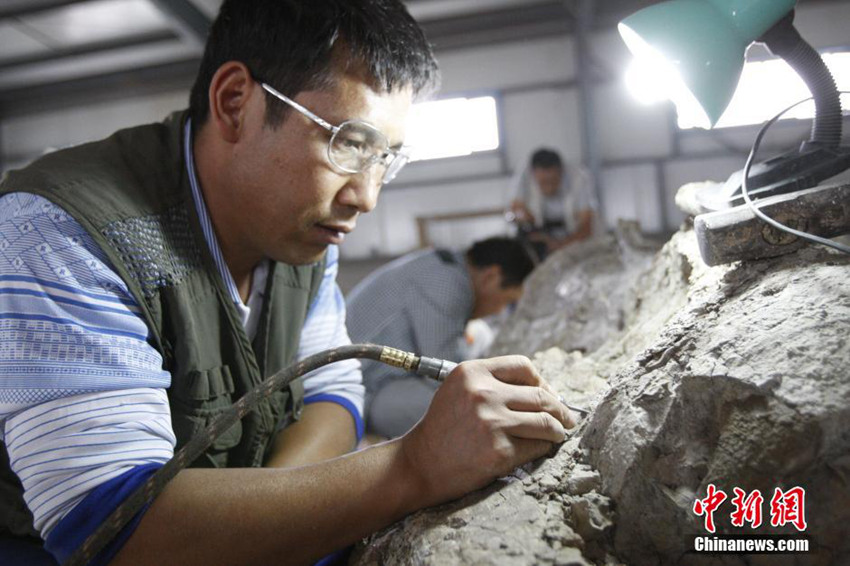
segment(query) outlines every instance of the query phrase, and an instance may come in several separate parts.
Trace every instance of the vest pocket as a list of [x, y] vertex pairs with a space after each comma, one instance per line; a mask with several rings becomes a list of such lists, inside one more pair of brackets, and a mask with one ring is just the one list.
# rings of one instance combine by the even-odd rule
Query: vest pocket
[[[207, 370], [191, 371], [177, 379], [173, 380], [169, 393], [172, 411], [172, 423], [179, 448], [191, 439], [193, 435], [207, 426], [218, 416], [232, 405], [232, 396], [235, 390], [230, 368], [226, 365]], [[195, 462], [194, 466], [220, 467], [228, 465], [226, 452], [238, 444], [242, 435], [242, 423], [239, 421], [219, 436], [208, 449], [206, 455], [201, 457]]]

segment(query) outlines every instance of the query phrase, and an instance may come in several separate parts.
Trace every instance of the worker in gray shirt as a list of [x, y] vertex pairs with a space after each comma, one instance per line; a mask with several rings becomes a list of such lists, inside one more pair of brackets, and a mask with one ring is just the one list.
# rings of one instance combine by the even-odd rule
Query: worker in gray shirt
[[[532, 255], [523, 244], [510, 238], [496, 237], [477, 242], [465, 253], [440, 249], [415, 252], [404, 256], [380, 268], [358, 284], [346, 298], [349, 335], [354, 343], [375, 343], [459, 362], [465, 358], [464, 330], [468, 320], [498, 314], [521, 297], [523, 281], [534, 268]], [[404, 434], [424, 415], [439, 384], [414, 375], [398, 376], [398, 370], [365, 359], [362, 370], [366, 389], [365, 410], [367, 433], [390, 438]]]

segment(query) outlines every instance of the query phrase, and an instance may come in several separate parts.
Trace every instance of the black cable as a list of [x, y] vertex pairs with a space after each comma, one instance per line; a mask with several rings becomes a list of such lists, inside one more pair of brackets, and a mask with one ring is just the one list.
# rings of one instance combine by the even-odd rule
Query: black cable
[[[747, 185], [747, 181], [755, 156], [768, 129], [786, 113], [801, 104], [813, 99], [812, 96], [795, 103], [781, 111], [762, 126], [751, 149], [743, 170], [742, 189], [742, 196], [749, 207], [757, 217], [778, 229], [815, 243], [824, 245], [845, 253], [850, 254], [850, 247], [846, 246], [825, 238], [791, 228], [769, 217], [758, 208], [750, 198]], [[839, 94], [850, 94], [850, 91], [840, 91]]]
[[[133, 491], [86, 539], [63, 564], [63, 566], [83, 566], [91, 562], [144, 507], [153, 501], [176, 475], [204, 452], [218, 436], [225, 432], [255, 407], [259, 401], [284, 388], [293, 380], [328, 364], [352, 358], [368, 358], [441, 382], [458, 364], [447, 360], [427, 357], [385, 346], [370, 344], [355, 344], [322, 351], [288, 366], [263, 381], [218, 416], [204, 429], [198, 432], [164, 465]], [[590, 412], [586, 409], [565, 405], [584, 416]]]
[[[356, 344], [323, 351], [288, 366], [262, 382], [217, 417], [204, 429], [195, 434], [165, 465], [154, 473], [112, 512], [90, 536], [76, 550], [62, 566], [84, 566], [94, 559], [98, 554], [144, 506], [153, 501], [176, 475], [205, 451], [219, 435], [227, 430], [254, 408], [259, 401], [284, 388], [293, 380], [325, 365], [338, 361], [354, 358], [367, 358], [416, 371], [421, 359], [410, 353], [372, 344]], [[401, 354], [394, 358], [386, 356], [390, 352]]]

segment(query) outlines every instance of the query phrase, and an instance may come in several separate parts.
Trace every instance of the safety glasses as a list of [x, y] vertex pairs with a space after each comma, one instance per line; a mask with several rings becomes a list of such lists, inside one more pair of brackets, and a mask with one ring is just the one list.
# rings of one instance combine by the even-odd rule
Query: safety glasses
[[262, 89], [287, 104], [331, 133], [327, 149], [329, 162], [344, 173], [355, 174], [363, 172], [376, 165], [383, 169], [382, 185], [391, 182], [410, 159], [406, 153], [391, 148], [387, 137], [379, 130], [366, 122], [359, 120], [347, 120], [336, 127], [281, 93], [266, 83], [261, 82]]

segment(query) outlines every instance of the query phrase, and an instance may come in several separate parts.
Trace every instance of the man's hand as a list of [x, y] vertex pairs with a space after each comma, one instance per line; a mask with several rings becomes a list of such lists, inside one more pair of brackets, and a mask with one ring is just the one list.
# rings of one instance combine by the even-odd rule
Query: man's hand
[[558, 399], [549, 385], [541, 378], [528, 359], [522, 356], [508, 356], [461, 363], [449, 376], [437, 392], [425, 416], [401, 441], [411, 472], [421, 478], [423, 495], [430, 504], [452, 499], [484, 486], [518, 466], [547, 454], [553, 445], [564, 441], [566, 428], [571, 428], [576, 424], [569, 411]]
[[513, 200], [510, 206], [510, 210], [513, 214], [515, 222], [519, 224], [529, 224], [533, 225], [535, 222], [535, 217], [524, 203], [520, 200]]

